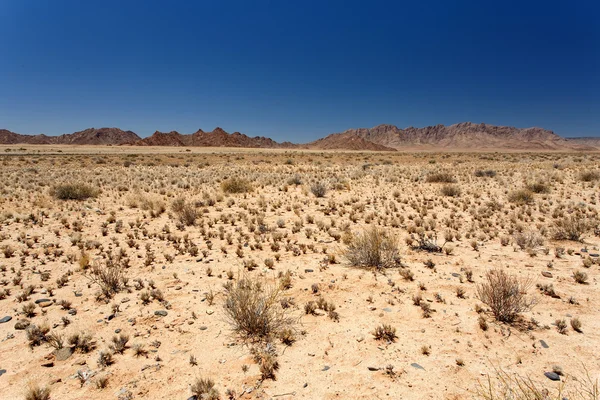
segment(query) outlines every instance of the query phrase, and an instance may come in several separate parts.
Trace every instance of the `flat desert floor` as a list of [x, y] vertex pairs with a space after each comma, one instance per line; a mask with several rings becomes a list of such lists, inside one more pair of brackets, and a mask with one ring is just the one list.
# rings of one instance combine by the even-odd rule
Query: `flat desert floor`
[[[569, 398], [595, 399], [600, 369], [599, 217], [600, 156], [596, 154], [522, 153], [373, 153], [164, 148], [156, 151], [131, 148], [4, 146], [0, 160], [0, 399], [25, 399], [37, 386], [40, 397], [46, 387], [51, 399], [186, 399], [190, 398], [279, 399], [517, 399], [503, 392], [523, 382], [554, 394], [559, 387], [580, 393]], [[501, 276], [516, 288], [505, 301], [518, 300], [516, 312], [501, 322], [484, 295], [485, 289], [500, 290], [492, 278]]]

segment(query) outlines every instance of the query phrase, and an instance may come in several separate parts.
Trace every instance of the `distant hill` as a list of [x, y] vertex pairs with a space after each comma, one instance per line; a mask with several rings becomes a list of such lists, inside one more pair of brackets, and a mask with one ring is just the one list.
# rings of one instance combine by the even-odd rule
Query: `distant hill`
[[543, 150], [559, 150], [563, 149], [586, 150], [585, 146], [581, 146], [577, 143], [570, 142], [551, 131], [540, 128], [519, 128], [466, 122], [448, 126], [440, 125], [417, 128], [412, 127], [401, 129], [393, 125], [379, 125], [373, 128], [350, 129], [342, 133], [356, 135], [370, 142], [397, 149], [417, 147], [428, 148], [477, 149]]
[[352, 150], [375, 151], [396, 151], [396, 149], [372, 142], [363, 138], [356, 134], [347, 132], [348, 133], [343, 133], [331, 134], [325, 137], [304, 145], [310, 149], [333, 150]]
[[463, 150], [564, 150], [593, 151], [600, 150], [600, 138], [563, 138], [551, 131], [541, 128], [520, 128], [466, 122], [448, 126], [438, 125], [421, 128], [410, 127], [402, 129], [392, 125], [381, 125], [371, 128], [350, 129], [340, 133], [335, 133], [306, 144], [296, 144], [288, 142], [279, 143], [269, 138], [260, 136], [251, 137], [238, 132], [229, 133], [218, 127], [208, 133], [200, 129], [192, 134], [182, 134], [176, 131], [166, 132], [157, 131], [152, 135], [142, 139], [136, 133], [115, 128], [91, 128], [78, 132], [56, 136], [18, 134], [7, 130], [0, 130], [0, 144], [109, 145], [203, 147], [266, 148], [368, 151], [382, 151], [431, 149], [436, 150], [452, 149]]
[[566, 140], [570, 143], [571, 143], [583, 146], [594, 147], [600, 149], [600, 137], [574, 137], [572, 138], [566, 138]]
[[217, 127], [213, 131], [205, 132], [201, 129], [192, 134], [181, 134], [175, 131], [165, 133], [157, 131], [151, 136], [134, 143], [135, 145], [154, 146], [187, 146], [210, 147], [233, 147], [256, 148], [284, 148], [295, 147], [295, 145], [288, 143], [278, 143], [269, 138], [263, 137], [252, 137], [236, 132], [229, 134], [221, 128]]
[[115, 145], [130, 144], [140, 140], [140, 137], [133, 132], [129, 131], [123, 131], [117, 128], [90, 128], [83, 131], [58, 136], [34, 135], [25, 135], [19, 134], [6, 130], [0, 130], [0, 144], [50, 144], [59, 145], [63, 144], [82, 145]]

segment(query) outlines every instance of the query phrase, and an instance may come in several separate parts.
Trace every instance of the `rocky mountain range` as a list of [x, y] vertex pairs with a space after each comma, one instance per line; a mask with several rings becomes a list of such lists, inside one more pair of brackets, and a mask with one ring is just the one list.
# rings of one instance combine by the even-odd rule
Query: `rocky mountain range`
[[371, 128], [350, 129], [340, 133], [335, 133], [307, 144], [296, 144], [288, 142], [279, 143], [269, 138], [260, 136], [250, 137], [239, 132], [229, 133], [218, 127], [209, 132], [199, 130], [191, 134], [182, 134], [176, 131], [166, 132], [157, 131], [149, 137], [142, 138], [132, 131], [126, 131], [116, 128], [91, 128], [74, 133], [57, 136], [17, 134], [7, 130], [0, 130], [0, 144], [96, 145], [169, 146], [189, 147], [193, 146], [206, 147], [277, 148], [300, 149], [333, 150], [382, 151], [431, 149], [436, 150], [452, 149], [463, 150], [479, 149], [520, 150], [574, 150], [589, 151], [600, 150], [600, 138], [564, 138], [551, 131], [540, 128], [519, 128], [466, 122], [447, 126], [438, 125], [421, 128], [410, 127], [402, 129], [392, 125], [381, 125]]
[[35, 135], [24, 135], [15, 133], [4, 129], [0, 129], [0, 144], [47, 144], [62, 145], [66, 144], [73, 145], [115, 145], [132, 144], [142, 139], [138, 135], [131, 131], [126, 131], [116, 128], [90, 128], [85, 130], [69, 134], [65, 134], [58, 136], [48, 136], [43, 134]]

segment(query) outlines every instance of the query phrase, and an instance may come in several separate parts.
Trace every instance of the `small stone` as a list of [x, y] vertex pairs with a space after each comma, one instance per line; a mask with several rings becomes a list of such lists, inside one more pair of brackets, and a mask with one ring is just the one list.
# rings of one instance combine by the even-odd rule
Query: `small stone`
[[168, 312], [164, 310], [158, 310], [154, 312], [155, 315], [160, 316], [167, 316], [168, 314]]
[[205, 312], [209, 315], [211, 315], [215, 312], [214, 311], [210, 309]]
[[365, 340], [365, 336], [363, 335], [358, 336], [356, 339], [358, 343], [359, 341], [359, 343]]
[[54, 362], [48, 362], [40, 365], [43, 367], [49, 368], [54, 366]]
[[4, 323], [8, 322], [13, 319], [12, 318], [11, 316], [6, 316], [0, 319], [0, 323]]
[[123, 300], [122, 298], [121, 303], [125, 303], [130, 301], [131, 300], [127, 297], [123, 298]]
[[411, 366], [417, 369], [425, 370], [424, 369], [421, 365], [420, 365], [417, 363], [411, 363]]
[[544, 375], [549, 379], [553, 381], [558, 381], [560, 380], [560, 376], [557, 373], [553, 372], [545, 372]]
[[540, 340], [540, 343], [543, 348], [549, 348], [549, 346], [544, 340]]
[[69, 347], [64, 347], [56, 351], [56, 360], [58, 361], [62, 361], [66, 360], [72, 356], [73, 352], [73, 350]]
[[208, 329], [207, 326], [203, 326], [205, 325], [199, 327], [199, 329], [203, 331]]
[[552, 278], [553, 277], [552, 273], [551, 273], [547, 271], [543, 271], [541, 272], [542, 276], [549, 278]]
[[387, 308], [383, 308], [383, 311], [388, 312], [388, 313], [393, 311], [391, 309], [386, 307]]
[[311, 273], [315, 271], [312, 269], [305, 269], [305, 271], [304, 269], [305, 273]]
[[7, 372], [6, 369], [0, 369], [0, 376], [1, 376]]
[[15, 330], [24, 330], [30, 325], [30, 321], [25, 319], [24, 319], [16, 322], [15, 326]]
[[35, 304], [39, 304], [47, 302], [51, 302], [51, 300], [46, 298], [43, 298], [35, 300]]
[[74, 292], [75, 297], [81, 297], [84, 295], [80, 292]]
[[330, 366], [327, 366], [327, 365], [323, 367], [322, 371], [326, 371], [330, 369]]
[[377, 367], [376, 367], [371, 366], [367, 367], [369, 371], [377, 371], [381, 368]]
[[122, 329], [118, 328], [113, 331], [117, 334], [118, 334], [122, 331], [120, 330]]
[[77, 314], [77, 310], [75, 309], [70, 309], [68, 312], [68, 314], [73, 316]]
[[590, 253], [589, 256], [592, 257], [600, 257], [600, 254], [596, 253]]
[[304, 383], [303, 388], [306, 388], [308, 385], [308, 383]]

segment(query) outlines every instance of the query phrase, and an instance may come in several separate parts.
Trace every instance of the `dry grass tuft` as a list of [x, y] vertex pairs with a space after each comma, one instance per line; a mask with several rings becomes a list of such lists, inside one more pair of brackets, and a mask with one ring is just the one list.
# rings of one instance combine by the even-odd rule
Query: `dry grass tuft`
[[350, 265], [350, 266], [362, 268], [375, 268], [382, 269], [394, 267], [400, 265], [400, 258], [396, 236], [374, 226], [367, 230], [354, 236], [350, 242], [344, 254]]

